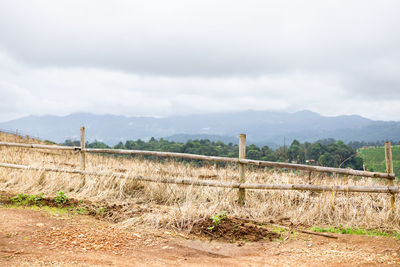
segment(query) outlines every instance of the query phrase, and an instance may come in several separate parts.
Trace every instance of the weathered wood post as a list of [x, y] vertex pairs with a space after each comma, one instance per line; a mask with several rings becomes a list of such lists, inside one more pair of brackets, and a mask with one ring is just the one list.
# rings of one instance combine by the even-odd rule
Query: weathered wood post
[[[385, 151], [386, 169], [386, 173], [394, 173], [393, 166], [392, 158], [391, 143], [389, 142], [385, 142]], [[391, 204], [391, 209], [392, 215], [394, 215], [395, 209], [395, 194], [391, 192], [391, 196], [390, 200]], [[390, 186], [394, 186], [394, 181], [392, 180], [388, 180], [388, 185]]]
[[[80, 129], [80, 142], [81, 148], [80, 155], [81, 153], [80, 167], [83, 172], [86, 168], [86, 156], [84, 151], [85, 147], [85, 128], [83, 125]], [[85, 184], [85, 176], [86, 175], [82, 174], [82, 186], [86, 185]]]
[[[244, 134], [240, 134], [239, 137], [239, 159], [245, 159], [246, 153], [246, 135]], [[239, 183], [244, 183], [245, 181], [245, 164], [241, 163], [239, 163]], [[239, 188], [238, 195], [238, 204], [242, 206], [245, 204], [245, 189], [243, 188]]]

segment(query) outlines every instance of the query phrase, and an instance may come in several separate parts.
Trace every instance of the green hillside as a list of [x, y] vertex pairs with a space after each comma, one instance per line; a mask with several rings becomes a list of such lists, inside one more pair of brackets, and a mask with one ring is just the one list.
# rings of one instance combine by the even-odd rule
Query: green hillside
[[[386, 169], [385, 164], [385, 156], [384, 147], [372, 147], [370, 148], [359, 149], [360, 155], [363, 159], [365, 165], [368, 171], [385, 172]], [[394, 169], [397, 179], [400, 179], [400, 145], [395, 145], [397, 146], [392, 146], [392, 157], [393, 161]]]

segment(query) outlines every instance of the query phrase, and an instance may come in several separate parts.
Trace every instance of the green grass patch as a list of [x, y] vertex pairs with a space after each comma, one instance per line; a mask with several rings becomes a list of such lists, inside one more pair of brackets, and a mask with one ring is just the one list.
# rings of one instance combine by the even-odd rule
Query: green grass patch
[[89, 214], [89, 210], [85, 206], [76, 207], [71, 203], [69, 203], [69, 198], [61, 191], [59, 191], [54, 199], [50, 198], [45, 198], [43, 193], [36, 195], [30, 195], [21, 193], [13, 196], [8, 197], [9, 200], [3, 198], [3, 203], [5, 199], [6, 200], [4, 206], [8, 208], [24, 208], [39, 211], [45, 211], [52, 215], [60, 216], [65, 215], [72, 215], [79, 214], [84, 215]]
[[[32, 206], [31, 208], [35, 210], [43, 210], [47, 212], [52, 215], [57, 216], [65, 216], [71, 214], [71, 211], [66, 207], [51, 207], [47, 206], [39, 207]], [[73, 215], [75, 213], [73, 212], [72, 212]]]
[[[83, 200], [79, 201], [71, 199], [62, 191], [57, 191], [55, 197], [44, 197], [43, 193], [35, 195], [30, 195], [21, 193], [14, 195], [0, 195], [0, 206], [7, 208], [15, 208], [30, 209], [40, 211], [45, 211], [53, 215], [59, 216], [62, 215], [90, 215], [98, 217], [103, 217], [108, 210], [107, 208], [98, 204], [86, 203]], [[215, 223], [219, 224], [218, 219], [223, 219], [225, 215], [222, 213], [215, 216]]]
[[79, 208], [75, 211], [79, 214], [84, 215], [88, 214], [88, 211], [86, 207], [81, 207]]
[[66, 207], [58, 207], [40, 206], [34, 205], [28, 206], [30, 205], [25, 206], [17, 204], [6, 204], [8, 205], [3, 205], [3, 207], [13, 209], [28, 209], [36, 211], [43, 211], [47, 212], [51, 215], [58, 216], [63, 216], [71, 214], [73, 214], [77, 213], [70, 210]]
[[[298, 233], [297, 231], [293, 229], [289, 234], [287, 229], [283, 227], [276, 226], [272, 226], [272, 228], [270, 228], [270, 232], [271, 231], [278, 234], [279, 236], [280, 237], [274, 240], [280, 242], [284, 241], [284, 239], [293, 240], [297, 239]], [[287, 238], [288, 234], [290, 236]]]
[[273, 226], [271, 230], [271, 231], [276, 233], [278, 234], [282, 234], [286, 232], [286, 228], [281, 227], [277, 226]]
[[[372, 147], [363, 149], [359, 149], [359, 155], [363, 160], [366, 167], [368, 171], [381, 172], [386, 172], [385, 155], [385, 151], [383, 146], [381, 147]], [[400, 145], [392, 146], [392, 156], [394, 171], [398, 180], [400, 177]]]
[[400, 233], [396, 231], [384, 232], [376, 230], [368, 230], [361, 228], [356, 228], [344, 227], [340, 226], [338, 227], [328, 227], [324, 228], [318, 227], [312, 227], [310, 230], [314, 232], [326, 232], [330, 233], [349, 234], [361, 235], [374, 236], [383, 236], [393, 238], [400, 240]]

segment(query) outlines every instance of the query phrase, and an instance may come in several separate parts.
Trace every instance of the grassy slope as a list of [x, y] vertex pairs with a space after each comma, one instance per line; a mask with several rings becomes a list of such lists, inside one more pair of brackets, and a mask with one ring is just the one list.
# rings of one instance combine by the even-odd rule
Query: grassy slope
[[[365, 166], [366, 166], [367, 170], [372, 171], [385, 172], [385, 156], [384, 147], [371, 147], [373, 148], [360, 149], [360, 156], [363, 158]], [[395, 173], [398, 178], [400, 177], [400, 146], [398, 145], [396, 146], [392, 146], [392, 154], [394, 169]]]

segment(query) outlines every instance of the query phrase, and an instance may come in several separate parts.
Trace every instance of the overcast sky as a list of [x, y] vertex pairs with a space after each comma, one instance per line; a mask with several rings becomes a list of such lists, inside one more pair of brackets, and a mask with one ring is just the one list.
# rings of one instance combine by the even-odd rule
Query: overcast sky
[[267, 110], [296, 111], [306, 109], [326, 115], [357, 114], [375, 119], [400, 120], [400, 1], [250, 1], [206, 1], [99, 1], [18, 1], [0, 1], [0, 122], [28, 115], [65, 115], [76, 112], [109, 113], [131, 116], [144, 115], [161, 116], [246, 110]]

